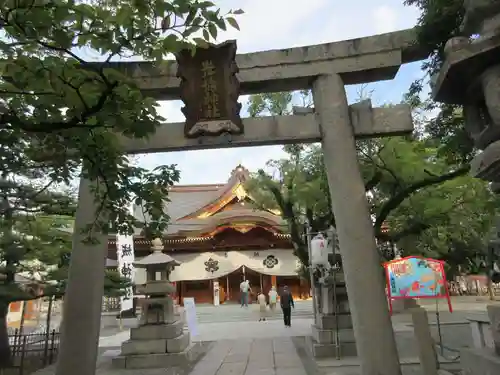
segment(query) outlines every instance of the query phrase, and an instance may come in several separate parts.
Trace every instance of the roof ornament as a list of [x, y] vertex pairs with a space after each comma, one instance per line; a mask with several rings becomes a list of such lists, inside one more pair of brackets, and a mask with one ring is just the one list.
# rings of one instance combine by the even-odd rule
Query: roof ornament
[[243, 182], [244, 181], [246, 181], [249, 177], [249, 170], [246, 168], [240, 163], [232, 170], [231, 175], [229, 181], [236, 179], [238, 179]]

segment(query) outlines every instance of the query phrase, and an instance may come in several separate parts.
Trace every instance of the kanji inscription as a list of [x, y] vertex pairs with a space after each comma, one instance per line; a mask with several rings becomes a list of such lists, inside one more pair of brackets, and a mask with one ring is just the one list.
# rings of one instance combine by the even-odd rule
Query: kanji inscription
[[132, 249], [131, 245], [127, 244], [122, 244], [124, 245], [121, 245], [122, 252], [122, 256], [132, 256]]
[[184, 105], [182, 111], [186, 118], [185, 127], [185, 136], [189, 138], [196, 138], [202, 136], [216, 136], [224, 133], [243, 134], [243, 126], [240, 116], [241, 105], [238, 101], [240, 90], [240, 85], [236, 75], [238, 69], [235, 59], [237, 46], [235, 41], [228, 41], [218, 45], [211, 45], [206, 48], [198, 47], [194, 55], [188, 50], [182, 50], [176, 56], [178, 64], [177, 76], [181, 78], [180, 95]]
[[132, 268], [130, 264], [126, 263], [124, 263], [121, 269], [121, 272], [124, 277], [130, 278], [132, 274]]

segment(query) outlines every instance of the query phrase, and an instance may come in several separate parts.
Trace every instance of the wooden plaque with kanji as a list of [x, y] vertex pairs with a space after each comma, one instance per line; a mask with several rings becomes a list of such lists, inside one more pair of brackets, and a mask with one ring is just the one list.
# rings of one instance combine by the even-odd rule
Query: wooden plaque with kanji
[[237, 46], [235, 41], [228, 41], [218, 45], [211, 45], [206, 48], [197, 47], [194, 55], [187, 49], [179, 52], [176, 56], [178, 64], [177, 76], [181, 78], [180, 91], [182, 100], [185, 106], [181, 109], [186, 118], [185, 127], [185, 136], [189, 138], [196, 138], [202, 136], [216, 136], [224, 133], [235, 134], [242, 134], [244, 129], [240, 115], [241, 105], [238, 101], [240, 90], [240, 85], [237, 77], [238, 67], [235, 61]]

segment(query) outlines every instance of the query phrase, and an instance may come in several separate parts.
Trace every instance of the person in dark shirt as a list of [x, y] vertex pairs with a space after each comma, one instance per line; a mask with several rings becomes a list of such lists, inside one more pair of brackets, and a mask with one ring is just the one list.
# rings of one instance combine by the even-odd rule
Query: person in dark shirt
[[280, 302], [281, 308], [283, 312], [284, 323], [286, 327], [291, 327], [291, 308], [294, 308], [294, 303], [292, 295], [287, 286], [284, 286], [282, 292], [280, 296]]

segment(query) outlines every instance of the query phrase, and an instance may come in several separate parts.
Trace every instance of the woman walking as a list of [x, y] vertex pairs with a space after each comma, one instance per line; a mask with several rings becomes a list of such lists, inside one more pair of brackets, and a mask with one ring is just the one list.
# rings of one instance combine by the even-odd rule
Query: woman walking
[[266, 297], [261, 290], [257, 298], [259, 305], [259, 322], [261, 321], [265, 321], [266, 319], [266, 305], [267, 305], [266, 301]]
[[277, 294], [276, 287], [274, 286], [272, 286], [271, 290], [270, 290], [268, 295], [269, 299], [269, 303], [270, 309], [273, 313], [274, 312], [276, 307], [278, 292]]

